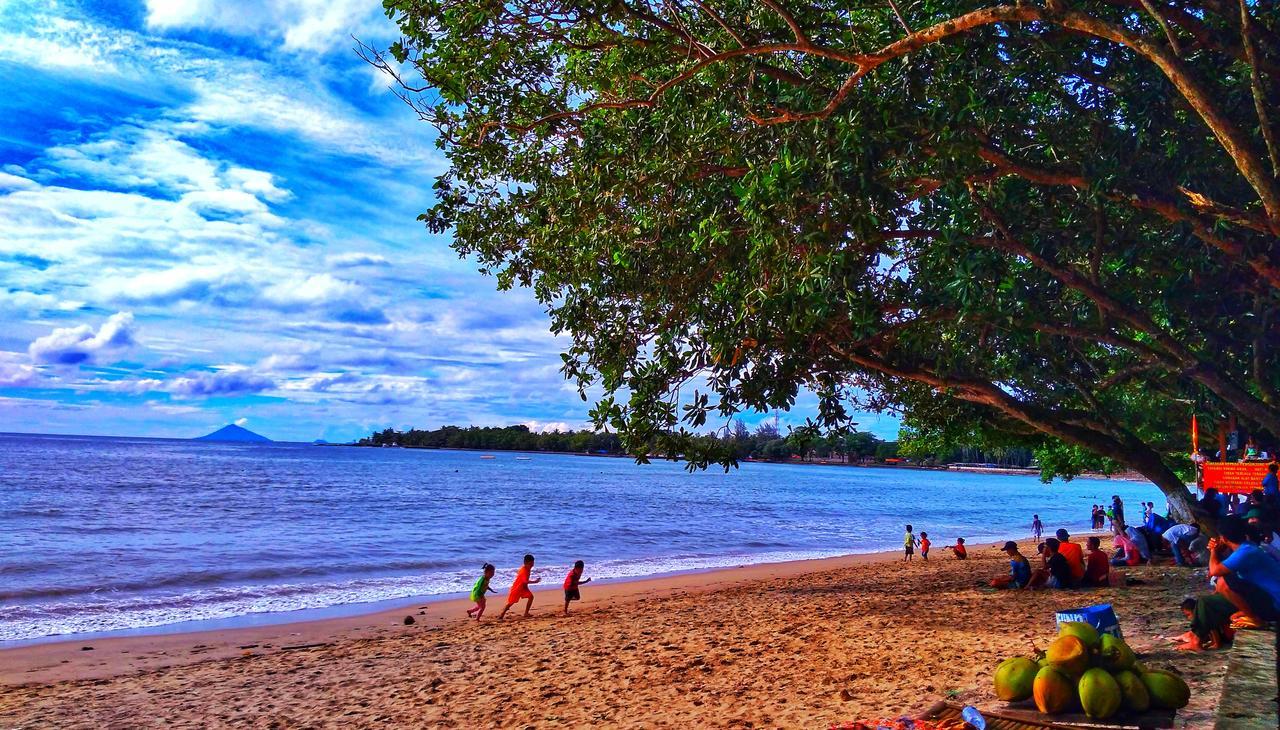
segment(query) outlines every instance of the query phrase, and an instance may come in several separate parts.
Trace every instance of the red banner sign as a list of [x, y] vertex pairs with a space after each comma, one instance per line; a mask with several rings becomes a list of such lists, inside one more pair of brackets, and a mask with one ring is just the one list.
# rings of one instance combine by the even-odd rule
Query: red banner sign
[[1203, 465], [1204, 487], [1217, 489], [1221, 493], [1235, 493], [1248, 494], [1255, 490], [1261, 489], [1261, 483], [1268, 470], [1268, 462], [1224, 463], [1208, 462]]

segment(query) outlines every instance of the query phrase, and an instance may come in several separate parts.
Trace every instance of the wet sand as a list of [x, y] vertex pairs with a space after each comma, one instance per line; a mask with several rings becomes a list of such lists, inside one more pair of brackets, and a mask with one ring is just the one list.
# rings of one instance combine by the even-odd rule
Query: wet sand
[[1162, 566], [1127, 569], [1142, 585], [1085, 592], [996, 592], [977, 585], [1007, 571], [1007, 559], [991, 546], [972, 547], [970, 561], [958, 562], [935, 548], [932, 561], [904, 564], [896, 553], [746, 567], [614, 584], [587, 584], [570, 617], [561, 617], [558, 576], [546, 576], [554, 588], [537, 594], [532, 617], [491, 620], [504, 601], [493, 595], [484, 623], [466, 621], [463, 601], [446, 601], [364, 616], [220, 631], [39, 644], [0, 651], [0, 728], [244, 727], [630, 727], [823, 727], [848, 720], [914, 713], [945, 697], [982, 705], [993, 703], [989, 676], [998, 660], [1043, 646], [1054, 636], [1054, 611], [1098, 602], [1112, 602], [1128, 640], [1152, 667], [1175, 667], [1187, 676], [1193, 691], [1192, 705], [1180, 714], [1180, 727], [1206, 727], [1227, 665], [1225, 653], [1185, 655], [1158, 637], [1180, 634], [1187, 627], [1177, 605], [1184, 593], [1205, 590], [1203, 574]]

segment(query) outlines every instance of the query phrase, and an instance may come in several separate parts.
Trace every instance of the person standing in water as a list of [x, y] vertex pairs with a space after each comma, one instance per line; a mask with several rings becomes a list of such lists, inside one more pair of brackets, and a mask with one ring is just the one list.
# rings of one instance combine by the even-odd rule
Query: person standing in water
[[1043, 524], [1037, 513], [1033, 514], [1032, 531], [1032, 537], [1037, 543], [1041, 541], [1043, 530]]

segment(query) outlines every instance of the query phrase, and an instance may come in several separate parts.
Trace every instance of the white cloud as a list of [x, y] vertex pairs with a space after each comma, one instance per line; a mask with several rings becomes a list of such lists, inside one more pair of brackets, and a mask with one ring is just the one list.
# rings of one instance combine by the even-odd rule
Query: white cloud
[[118, 312], [108, 318], [96, 332], [90, 325], [56, 329], [48, 335], [38, 338], [29, 345], [28, 353], [33, 362], [55, 364], [72, 365], [92, 362], [101, 353], [123, 350], [136, 344], [133, 313], [129, 312]]
[[30, 386], [36, 383], [38, 376], [36, 369], [29, 365], [11, 362], [0, 362], [0, 387], [16, 388]]
[[362, 266], [390, 266], [389, 260], [382, 255], [364, 252], [352, 252], [326, 256], [326, 263], [332, 268], [350, 268]]
[[48, 163], [65, 172], [88, 178], [94, 181], [128, 189], [154, 187], [177, 191], [216, 190], [224, 188], [217, 165], [203, 156], [188, 144], [163, 130], [126, 124], [113, 129], [109, 136], [78, 144], [57, 146], [47, 149], [45, 153]]
[[17, 190], [30, 189], [36, 187], [36, 183], [30, 179], [6, 172], [0, 171], [0, 190]]
[[363, 291], [359, 286], [349, 281], [339, 279], [327, 273], [322, 273], [280, 282], [269, 286], [263, 290], [262, 295], [265, 301], [280, 307], [314, 306], [354, 300], [362, 295]]
[[154, 29], [187, 28], [215, 29], [235, 34], [251, 35], [268, 34], [283, 40], [285, 48], [292, 50], [327, 50], [337, 44], [349, 42], [349, 36], [367, 29], [374, 18], [381, 15], [378, 3], [367, 0], [258, 0], [254, 2], [235, 2], [231, 0], [146, 0], [147, 24]]
[[523, 424], [527, 426], [531, 432], [538, 433], [565, 432], [573, 430], [580, 430], [582, 426], [576, 428], [568, 423], [563, 421], [550, 422], [528, 421]]
[[307, 351], [298, 353], [276, 353], [260, 360], [256, 367], [258, 371], [268, 373], [294, 371], [312, 371], [319, 367], [318, 353], [313, 349], [308, 349]]
[[243, 427], [247, 425], [250, 420], [246, 417], [241, 417], [236, 419], [233, 423], [238, 426]]
[[74, 311], [84, 306], [84, 302], [75, 300], [65, 300], [49, 294], [18, 290], [8, 290], [0, 289], [0, 312], [6, 312], [37, 316], [48, 311]]
[[[62, 72], [72, 70], [111, 77], [112, 82], [133, 88], [170, 89], [179, 84], [190, 100], [166, 113], [192, 133], [251, 128], [297, 134], [328, 149], [374, 159], [382, 164], [428, 173], [443, 170], [443, 162], [423, 128], [411, 115], [393, 116], [389, 122], [373, 120], [326, 84], [313, 54], [267, 60], [232, 55], [207, 46], [97, 25], [88, 21], [56, 16], [40, 5], [8, 11], [0, 1], [0, 60]], [[149, 27], [158, 30], [195, 27], [282, 38], [289, 49], [306, 50], [351, 45], [350, 33], [366, 38], [393, 38], [399, 33], [371, 0], [268, 0], [264, 2], [223, 0], [148, 0]], [[341, 65], [364, 64], [351, 53]], [[160, 162], [176, 150], [155, 150]], [[386, 141], [394, 129], [396, 144]], [[388, 106], [396, 100], [388, 93]], [[167, 85], [155, 87], [160, 78]]]
[[129, 392], [166, 392], [181, 398], [205, 398], [219, 396], [235, 396], [255, 394], [273, 389], [276, 385], [272, 380], [242, 367], [233, 367], [209, 372], [196, 372], [167, 380], [153, 379], [130, 381], [118, 381], [117, 389]]

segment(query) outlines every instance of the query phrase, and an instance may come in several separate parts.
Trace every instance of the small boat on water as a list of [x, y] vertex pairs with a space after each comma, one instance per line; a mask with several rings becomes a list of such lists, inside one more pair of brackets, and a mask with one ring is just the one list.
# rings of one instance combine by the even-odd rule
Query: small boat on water
[[483, 455], [479, 457], [484, 460], [491, 460], [496, 458], [495, 456], [491, 455]]
[[527, 461], [531, 460], [531, 457], [525, 456], [518, 456], [514, 459], [520, 461]]

